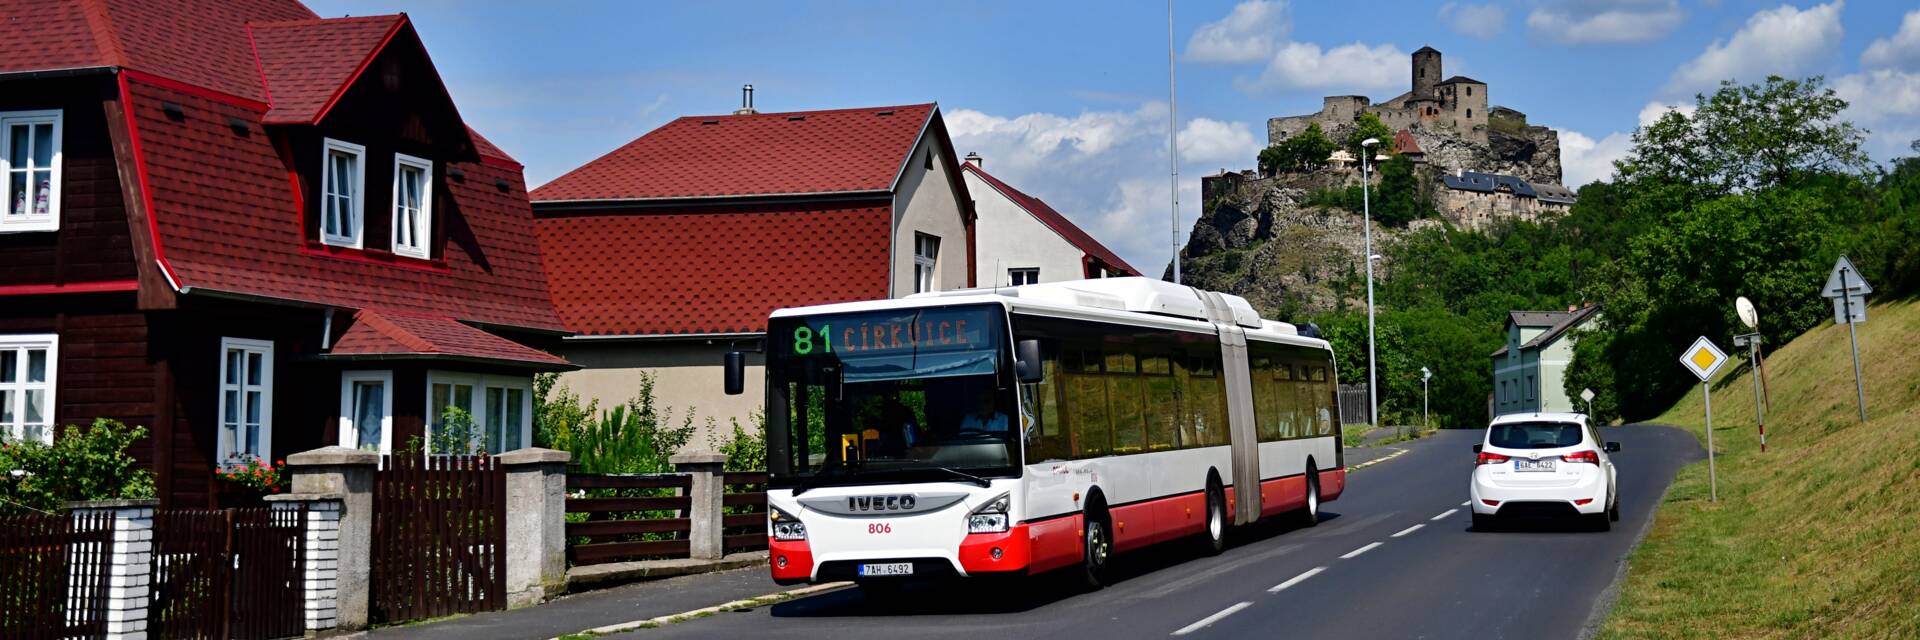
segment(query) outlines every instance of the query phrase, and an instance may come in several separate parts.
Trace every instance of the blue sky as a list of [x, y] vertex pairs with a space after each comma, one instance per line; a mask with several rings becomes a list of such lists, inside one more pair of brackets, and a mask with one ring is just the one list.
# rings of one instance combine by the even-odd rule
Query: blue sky
[[[940, 102], [961, 153], [979, 151], [990, 172], [1054, 205], [1144, 271], [1157, 275], [1170, 256], [1167, 133], [1167, 15], [1163, 2], [536, 2], [322, 0], [308, 2], [322, 16], [409, 12], [467, 121], [524, 163], [529, 183], [538, 185], [681, 115], [724, 113], [738, 106], [740, 84], [753, 83], [760, 110], [775, 111]], [[1175, 0], [1174, 19], [1182, 156], [1180, 237], [1198, 215], [1198, 176], [1248, 166], [1264, 142], [1267, 117], [1316, 111], [1323, 95], [1357, 93], [1383, 99], [1407, 90], [1407, 54], [1424, 45], [1443, 51], [1446, 75], [1463, 74], [1488, 83], [1491, 100], [1560, 130], [1569, 185], [1604, 178], [1639, 123], [1727, 77], [1756, 82], [1768, 74], [1823, 76], [1855, 105], [1848, 115], [1873, 132], [1868, 147], [1878, 161], [1907, 154], [1907, 142], [1920, 137], [1920, 9], [1905, 1], [1488, 0], [1483, 2], [1248, 2]]]

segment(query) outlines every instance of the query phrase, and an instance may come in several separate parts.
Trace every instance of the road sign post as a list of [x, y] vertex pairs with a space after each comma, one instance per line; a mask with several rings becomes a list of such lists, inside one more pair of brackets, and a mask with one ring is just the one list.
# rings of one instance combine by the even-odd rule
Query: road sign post
[[1754, 393], [1760, 448], [1763, 453], [1767, 450], [1765, 428], [1765, 411], [1762, 400], [1762, 392], [1759, 375], [1758, 356], [1761, 339], [1759, 332], [1734, 336], [1735, 347], [1748, 346], [1750, 373], [1753, 381]]
[[1866, 308], [1864, 297], [1874, 291], [1846, 256], [1840, 256], [1822, 291], [1822, 296], [1834, 300], [1835, 310], [1835, 323], [1846, 324], [1848, 328], [1856, 385], [1856, 391], [1859, 416], [1862, 423], [1867, 420], [1864, 401], [1864, 384], [1862, 376], [1855, 325], [1866, 321]]
[[1705, 425], [1710, 482], [1710, 500], [1717, 502], [1717, 471], [1715, 467], [1715, 458], [1713, 438], [1710, 379], [1727, 361], [1726, 355], [1706, 337], [1702, 336], [1682, 353], [1680, 358], [1681, 364], [1701, 379], [1705, 414]]
[[1586, 388], [1581, 392], [1580, 396], [1587, 406], [1587, 414], [1590, 419], [1593, 415], [1593, 411], [1592, 402], [1595, 396], [1594, 392], [1590, 388]]

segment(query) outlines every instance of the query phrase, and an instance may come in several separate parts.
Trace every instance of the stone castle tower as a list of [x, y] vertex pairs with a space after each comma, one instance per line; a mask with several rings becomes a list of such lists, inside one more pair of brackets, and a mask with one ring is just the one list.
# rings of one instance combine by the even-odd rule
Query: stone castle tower
[[1442, 71], [1441, 52], [1430, 47], [1423, 47], [1412, 54], [1411, 80], [1412, 92], [1413, 96], [1436, 96], [1435, 87], [1440, 80]]
[[1352, 95], [1323, 97], [1323, 110], [1313, 114], [1272, 118], [1268, 122], [1270, 144], [1276, 144], [1316, 123], [1330, 135], [1350, 128], [1361, 113], [1372, 113], [1390, 128], [1449, 132], [1454, 136], [1471, 140], [1483, 145], [1488, 143], [1486, 129], [1490, 118], [1487, 84], [1464, 76], [1443, 77], [1442, 53], [1430, 47], [1422, 47], [1411, 55], [1409, 91], [1377, 104], [1365, 96]]

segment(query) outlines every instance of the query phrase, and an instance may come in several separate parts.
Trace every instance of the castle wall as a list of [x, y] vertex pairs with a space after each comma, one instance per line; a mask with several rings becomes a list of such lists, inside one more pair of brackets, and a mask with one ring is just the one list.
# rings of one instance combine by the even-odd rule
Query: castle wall
[[1480, 192], [1446, 188], [1442, 187], [1435, 190], [1432, 203], [1436, 211], [1457, 227], [1469, 230], [1485, 231], [1498, 221], [1507, 219], [1533, 221], [1562, 215], [1570, 208], [1566, 205], [1541, 202], [1536, 198], [1518, 196], [1502, 192]]

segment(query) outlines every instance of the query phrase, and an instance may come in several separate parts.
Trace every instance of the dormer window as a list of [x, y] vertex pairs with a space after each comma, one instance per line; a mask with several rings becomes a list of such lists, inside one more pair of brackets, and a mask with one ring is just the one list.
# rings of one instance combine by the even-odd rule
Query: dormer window
[[321, 211], [322, 215], [321, 240], [326, 244], [358, 249], [363, 247], [363, 198], [365, 146], [326, 138], [324, 143], [323, 180], [321, 195]]
[[392, 249], [395, 254], [423, 259], [431, 259], [432, 178], [433, 172], [431, 161], [396, 153], [394, 173], [392, 223]]
[[58, 229], [61, 188], [61, 111], [40, 111], [0, 112], [0, 231], [49, 231]]

